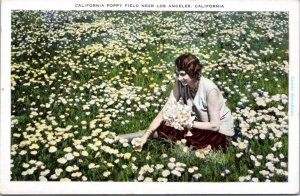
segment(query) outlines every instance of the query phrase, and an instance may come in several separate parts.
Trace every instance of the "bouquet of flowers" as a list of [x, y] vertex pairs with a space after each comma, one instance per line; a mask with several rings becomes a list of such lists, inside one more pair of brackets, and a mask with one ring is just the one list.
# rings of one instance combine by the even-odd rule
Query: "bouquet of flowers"
[[163, 118], [167, 126], [173, 127], [178, 130], [184, 130], [184, 128], [186, 128], [191, 129], [193, 125], [193, 122], [195, 118], [194, 114], [192, 110], [192, 107], [185, 104], [184, 104], [182, 100], [177, 101], [179, 102], [175, 102], [171, 104], [166, 105], [166, 106], [163, 111]]

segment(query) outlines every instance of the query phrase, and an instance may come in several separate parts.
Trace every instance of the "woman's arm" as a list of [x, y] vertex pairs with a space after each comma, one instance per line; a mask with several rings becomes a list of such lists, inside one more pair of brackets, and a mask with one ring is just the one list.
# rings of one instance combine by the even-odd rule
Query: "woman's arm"
[[162, 109], [150, 124], [148, 128], [146, 129], [144, 134], [142, 138], [146, 139], [147, 141], [147, 139], [154, 131], [155, 130], [158, 128], [163, 120], [163, 118]]
[[150, 124], [148, 128], [145, 131], [144, 135], [142, 137], [142, 141], [143, 139], [142, 145], [146, 142], [150, 135], [159, 127], [163, 120], [163, 111], [167, 104], [171, 103], [176, 101], [176, 99], [173, 93], [173, 90], [172, 90], [168, 99], [168, 100], [164, 106], [158, 114]]
[[219, 101], [219, 94], [217, 90], [215, 89], [208, 93], [208, 113], [210, 121], [208, 122], [199, 122], [195, 121], [193, 125], [193, 128], [196, 128], [202, 130], [219, 131], [221, 122], [220, 120]]

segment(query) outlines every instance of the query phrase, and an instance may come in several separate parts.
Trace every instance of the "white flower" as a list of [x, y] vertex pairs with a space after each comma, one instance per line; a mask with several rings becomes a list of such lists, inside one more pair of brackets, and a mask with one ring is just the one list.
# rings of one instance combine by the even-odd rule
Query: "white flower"
[[108, 164], [107, 162], [107, 166], [112, 168], [113, 166], [114, 168], [114, 164], [113, 164], [109, 162]]
[[250, 159], [253, 161], [257, 160], [255, 159], [257, 158], [253, 155], [250, 155]]
[[37, 161], [36, 164], [36, 166], [42, 166], [43, 164], [43, 162], [39, 161]]
[[103, 175], [105, 177], [107, 177], [112, 173], [108, 171], [104, 172]]
[[146, 177], [144, 180], [144, 182], [153, 182], [153, 179], [149, 177]]
[[131, 153], [125, 153], [124, 155], [124, 159], [130, 159], [131, 155]]
[[149, 173], [153, 173], [154, 171], [155, 170], [151, 167], [149, 167], [148, 170]]
[[287, 172], [281, 169], [275, 169], [275, 172], [280, 175], [285, 175], [286, 173]]
[[249, 175], [250, 174], [253, 174], [254, 173], [253, 170], [248, 170]]
[[[80, 145], [76, 145], [75, 147], [77, 150], [81, 150], [85, 148], [83, 146], [79, 144]], [[70, 152], [71, 152], [71, 151], [70, 150]]]
[[250, 174], [249, 176], [248, 174], [246, 177], [245, 175], [245, 180], [249, 181], [251, 178]]
[[58, 177], [63, 171], [60, 167], [59, 169], [55, 169], [55, 173]]
[[74, 172], [76, 173], [72, 173], [71, 176], [74, 177], [78, 177], [82, 176], [82, 173], [80, 172]]
[[39, 179], [39, 181], [48, 181], [46, 177], [44, 176], [40, 176]]
[[74, 158], [73, 154], [71, 153], [67, 153], [64, 157], [68, 160], [73, 160]]
[[159, 182], [167, 182], [169, 180], [167, 178], [163, 178], [160, 177], [156, 180]]
[[169, 176], [170, 175], [170, 171], [169, 170], [166, 170], [162, 171], [162, 176], [165, 177]]
[[195, 174], [194, 173], [193, 178], [195, 178], [197, 180], [198, 179], [203, 176], [199, 173]]
[[269, 171], [263, 170], [258, 173], [262, 174], [263, 176], [267, 176], [271, 173]]
[[25, 169], [29, 167], [30, 165], [26, 163], [23, 163], [22, 165]]
[[175, 170], [182, 172], [184, 171], [184, 168], [180, 167], [176, 167]]
[[118, 159], [114, 160], [114, 163], [119, 163], [119, 161], [121, 160]]
[[21, 155], [23, 155], [27, 154], [27, 151], [23, 150], [22, 151], [21, 150], [19, 154]]
[[29, 146], [29, 149], [32, 149], [30, 150], [35, 149], [39, 149], [39, 145], [35, 144], [31, 144], [33, 145]]
[[172, 170], [171, 173], [179, 177], [181, 176], [181, 172], [180, 172], [177, 170]]
[[83, 151], [80, 153], [84, 156], [88, 156], [88, 152], [87, 151]]
[[52, 153], [56, 152], [57, 150], [58, 149], [54, 146], [52, 146], [49, 148], [49, 152]]
[[266, 165], [268, 169], [272, 172], [274, 172], [275, 168], [272, 162], [267, 162]]
[[194, 173], [195, 169], [194, 171], [194, 168], [189, 168], [188, 171], [190, 173]]
[[261, 163], [257, 161], [255, 161], [255, 166], [257, 167], [261, 166]]
[[175, 163], [168, 163], [168, 168], [171, 169], [172, 169], [176, 166]]
[[27, 172], [29, 175], [33, 174], [37, 168], [34, 167], [29, 169], [28, 168]]
[[45, 176], [50, 173], [50, 170], [48, 168], [47, 170], [40, 172], [41, 177], [42, 176]]
[[89, 170], [90, 169], [96, 168], [96, 164], [94, 163], [90, 163], [88, 166]]
[[56, 160], [58, 161], [58, 162], [62, 164], [64, 164], [68, 161], [64, 158], [60, 158]]
[[65, 152], [71, 152], [72, 150], [72, 148], [71, 147], [67, 147], [62, 150]]
[[151, 159], [151, 155], [150, 157], [149, 152], [147, 156], [146, 155], [146, 160], [150, 160]]
[[71, 166], [67, 166], [66, 171], [69, 172], [75, 171], [74, 170], [72, 166]]
[[82, 176], [82, 180], [85, 181], [87, 181], [87, 177], [86, 176]]
[[246, 177], [243, 176], [239, 177], [239, 181], [242, 182], [246, 181], [245, 180], [245, 178]]
[[72, 181], [68, 178], [61, 178], [60, 181]]
[[138, 180], [139, 181], [140, 181], [144, 180], [144, 176], [143, 175], [139, 175]]
[[261, 160], [263, 157], [262, 155], [257, 155], [257, 157], [256, 155], [257, 159]]
[[281, 154], [278, 156], [282, 159], [285, 157], [283, 156], [285, 155]]
[[266, 157], [267, 160], [273, 160], [274, 158], [274, 154], [268, 154]]
[[282, 162], [280, 163], [281, 167], [285, 167], [283, 168], [287, 167], [287, 164], [285, 162]]
[[277, 142], [275, 143], [273, 148], [275, 148], [275, 150], [272, 151], [276, 151], [276, 147], [277, 148], [282, 148], [283, 145], [281, 141], [279, 142]]
[[58, 178], [59, 177], [55, 174], [53, 174], [50, 176], [51, 177], [49, 178], [54, 180]]
[[190, 148], [186, 146], [183, 148], [183, 152], [187, 153]]
[[161, 164], [158, 164], [154, 167], [158, 170], [163, 168], [165, 166]]
[[81, 155], [79, 153], [74, 151], [73, 154], [76, 158], [77, 157]]
[[131, 168], [133, 171], [137, 171], [138, 167], [133, 164], [132, 164]]
[[259, 138], [263, 140], [266, 138], [266, 135], [262, 133], [260, 135], [259, 133]]

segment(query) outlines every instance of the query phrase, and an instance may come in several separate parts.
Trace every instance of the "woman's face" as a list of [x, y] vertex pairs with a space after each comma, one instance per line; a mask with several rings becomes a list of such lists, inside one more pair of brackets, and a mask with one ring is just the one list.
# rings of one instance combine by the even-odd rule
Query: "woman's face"
[[193, 83], [193, 79], [184, 71], [182, 70], [180, 71], [176, 70], [176, 75], [178, 79], [184, 86], [189, 85], [191, 85]]

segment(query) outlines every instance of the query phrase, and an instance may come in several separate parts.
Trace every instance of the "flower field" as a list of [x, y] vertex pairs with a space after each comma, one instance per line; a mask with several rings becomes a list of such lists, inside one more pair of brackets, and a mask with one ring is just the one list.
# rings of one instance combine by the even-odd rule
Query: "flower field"
[[[76, 11], [13, 11], [11, 27], [11, 75], [12, 93], [11, 118], [11, 181], [124, 181], [169, 182], [174, 181], [187, 182], [288, 182], [288, 53], [288, 12], [148, 12]], [[127, 141], [119, 139], [118, 135], [145, 129], [165, 103], [174, 82], [174, 59], [183, 52], [191, 52], [200, 58], [200, 62], [204, 65], [204, 76], [215, 82], [227, 100], [227, 104], [233, 114], [236, 134], [229, 139], [230, 146], [224, 151], [213, 152], [209, 149], [193, 151], [184, 145], [185, 140], [175, 143], [151, 138], [140, 153]]]

